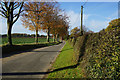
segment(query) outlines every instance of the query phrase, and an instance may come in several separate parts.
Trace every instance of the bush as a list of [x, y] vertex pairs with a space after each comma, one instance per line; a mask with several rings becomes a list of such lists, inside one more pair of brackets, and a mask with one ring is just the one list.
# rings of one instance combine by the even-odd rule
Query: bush
[[[89, 61], [89, 66], [88, 64], [86, 68], [86, 72], [88, 76], [88, 77], [93, 78], [112, 78], [117, 79], [117, 78], [119, 74], [118, 67], [119, 69], [118, 65], [119, 67], [118, 62], [118, 58], [120, 55], [120, 42], [118, 40], [120, 39], [119, 30], [119, 29], [115, 30], [111, 30], [110, 32], [101, 31], [101, 32], [96, 34], [96, 35], [92, 35], [89, 39], [87, 43], [87, 45], [91, 45], [91, 49], [90, 47], [86, 47], [88, 50], [85, 52], [89, 53], [89, 57], [90, 57], [88, 61]], [[94, 38], [92, 38], [92, 36], [94, 36]]]
[[[98, 33], [91, 33], [87, 35], [84, 35], [78, 38], [76, 42], [74, 48], [75, 53], [76, 51], [76, 58], [77, 58], [81, 60], [82, 60], [81, 63], [82, 67], [86, 72], [86, 76], [89, 78], [110, 78], [117, 79], [120, 73], [119, 72], [119, 66], [120, 68], [119, 63], [120, 61], [118, 61], [118, 57], [120, 56], [120, 30], [119, 28], [115, 28], [115, 29], [110, 30], [107, 32], [104, 30], [103, 30]], [[78, 56], [79, 54], [79, 57], [80, 58], [78, 58]], [[84, 68], [83, 66], [84, 64]]]
[[115, 19], [110, 22], [109, 23], [108, 27], [104, 30], [109, 31], [110, 31], [114, 29], [120, 29], [120, 18], [116, 19]]

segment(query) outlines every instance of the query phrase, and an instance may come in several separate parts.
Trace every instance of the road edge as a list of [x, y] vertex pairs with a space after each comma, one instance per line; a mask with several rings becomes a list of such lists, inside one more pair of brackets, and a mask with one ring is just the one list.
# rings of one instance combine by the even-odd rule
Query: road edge
[[[55, 62], [57, 58], [60, 54], [62, 50], [66, 43], [67, 42], [63, 41], [65, 43], [62, 47], [62, 49], [61, 47], [58, 53], [50, 64], [49, 68], [45, 71], [48, 72], [52, 69], [53, 62], [54, 63]], [[45, 74], [42, 79], [43, 80], [46, 78], [47, 78], [48, 74]]]

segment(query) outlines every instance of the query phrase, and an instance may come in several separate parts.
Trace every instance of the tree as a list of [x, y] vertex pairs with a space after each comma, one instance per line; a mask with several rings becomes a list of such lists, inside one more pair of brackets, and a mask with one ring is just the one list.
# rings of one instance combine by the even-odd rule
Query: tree
[[20, 14], [24, 11], [22, 9], [24, 2], [12, 2], [8, 1], [10, 2], [0, 2], [0, 15], [5, 18], [7, 19], [7, 25], [8, 29], [7, 33], [8, 41], [8, 45], [12, 45], [11, 33], [13, 24], [17, 21], [20, 16]]
[[62, 11], [58, 8], [57, 7], [54, 11], [53, 20], [52, 19], [52, 23], [51, 27], [52, 25], [50, 33], [53, 34], [53, 42], [55, 42], [55, 36], [57, 33], [58, 26], [60, 22], [59, 19], [59, 17], [62, 15], [59, 15], [59, 11]]
[[56, 34], [56, 39], [58, 42], [58, 37], [61, 37], [61, 41], [65, 35], [68, 35], [68, 27], [69, 29], [68, 22], [68, 18], [65, 14], [65, 13], [62, 15], [61, 16], [58, 12], [57, 15], [54, 16], [54, 22], [53, 20], [54, 25], [51, 30], [51, 34], [53, 34], [53, 37], [55, 41], [55, 36]]
[[37, 31], [36, 32], [35, 42], [38, 43], [38, 31], [41, 30], [42, 23], [42, 19], [41, 15], [43, 15], [43, 7], [44, 3], [40, 2], [27, 2], [29, 3], [25, 3], [24, 8], [25, 11], [23, 15], [22, 14], [22, 18], [23, 26], [24, 24], [25, 28], [29, 28], [29, 30], [33, 31]]
[[[71, 30], [71, 34], [70, 37], [76, 38], [80, 36], [79, 34], [81, 33], [79, 28], [77, 27], [75, 27], [75, 28]], [[85, 26], [82, 27], [83, 31], [82, 29], [83, 34], [90, 33], [94, 33]]]
[[111, 21], [110, 21], [108, 26], [105, 30], [105, 31], [109, 31], [115, 29], [117, 29], [117, 27], [120, 31], [120, 18], [116, 19], [115, 19]]
[[68, 30], [69, 26], [68, 17], [64, 14], [65, 15], [61, 16], [61, 21], [58, 33], [61, 38], [61, 42], [64, 36], [65, 37], [67, 34], [68, 36]]
[[56, 7], [57, 9], [57, 3], [55, 2], [46, 2], [44, 6], [45, 6], [44, 9], [43, 13], [44, 11], [43, 19], [43, 25], [42, 30], [46, 32], [47, 32], [47, 42], [49, 42], [50, 29], [52, 29], [53, 25], [54, 16], [55, 12], [54, 14]]
[[74, 37], [80, 32], [80, 29], [77, 27], [75, 27], [75, 28], [71, 30], [71, 35], [69, 36]]

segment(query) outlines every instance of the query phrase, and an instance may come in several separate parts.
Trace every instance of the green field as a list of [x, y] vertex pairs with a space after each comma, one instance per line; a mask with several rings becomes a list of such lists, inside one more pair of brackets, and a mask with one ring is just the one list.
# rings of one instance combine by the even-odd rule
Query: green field
[[[12, 38], [13, 45], [14, 44], [24, 44], [31, 43], [35, 43], [35, 38], [25, 37], [20, 37], [22, 38], [19, 37], [15, 37], [17, 38]], [[2, 43], [0, 43], [0, 45], [4, 45], [7, 44], [8, 40], [7, 42], [7, 38], [2, 38]], [[42, 43], [46, 42], [46, 38], [38, 38], [38, 42], [41, 43]], [[50, 38], [50, 42], [54, 41], [52, 40], [54, 39]]]

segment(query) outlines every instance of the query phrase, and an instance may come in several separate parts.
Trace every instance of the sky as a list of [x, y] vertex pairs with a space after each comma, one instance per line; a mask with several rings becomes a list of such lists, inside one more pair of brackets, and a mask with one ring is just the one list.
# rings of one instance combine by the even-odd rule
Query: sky
[[74, 28], [75, 27], [79, 27], [81, 23], [81, 19], [80, 21], [81, 15], [80, 15], [81, 13], [81, 5], [85, 5], [84, 6], [83, 11], [83, 25], [87, 27], [88, 29], [93, 31], [95, 32], [99, 32], [101, 30], [106, 28], [111, 20], [118, 18], [118, 3], [116, 2], [89, 2], [85, 4], [80, 2], [63, 2], [65, 3], [60, 3], [62, 4], [61, 7], [61, 8], [65, 8], [66, 12], [68, 15], [69, 17], [70, 15], [70, 23], [71, 27], [70, 30]]
[[[59, 2], [60, 6], [60, 8], [65, 10], [66, 13], [69, 18], [70, 22], [69, 26], [70, 26], [69, 30], [71, 30], [75, 27], [80, 27], [80, 20], [81, 14], [80, 16], [81, 12], [81, 5], [84, 5], [83, 12], [83, 25], [85, 25], [87, 29], [91, 30], [95, 32], [99, 32], [100, 30], [104, 29], [108, 26], [110, 21], [114, 19], [118, 18], [118, 2], [88, 2], [90, 1], [86, 2], [86, 5], [85, 2]], [[14, 24], [12, 29], [12, 33], [20, 33], [35, 34], [35, 32], [33, 31], [31, 31], [25, 28], [21, 23], [22, 23], [20, 17], [19, 20]], [[2, 18], [0, 15], [0, 34], [7, 34], [7, 22], [5, 18]], [[40, 35], [44, 35], [45, 34], [46, 36], [46, 33], [42, 32], [39, 32]]]

